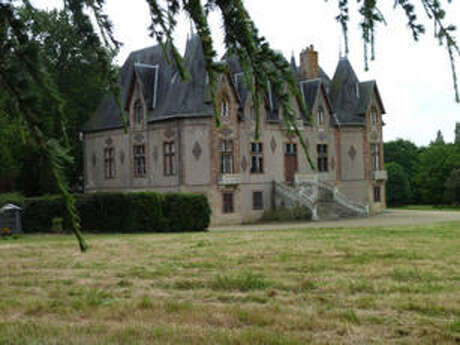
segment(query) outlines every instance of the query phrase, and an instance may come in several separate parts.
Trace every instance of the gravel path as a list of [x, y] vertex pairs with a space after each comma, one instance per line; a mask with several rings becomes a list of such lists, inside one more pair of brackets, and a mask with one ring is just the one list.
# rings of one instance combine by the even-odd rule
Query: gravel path
[[383, 213], [378, 215], [365, 218], [346, 219], [330, 221], [304, 222], [276, 223], [240, 225], [217, 226], [211, 227], [209, 231], [234, 231], [244, 230], [252, 231], [310, 228], [365, 227], [391, 226], [404, 225], [412, 225], [456, 221], [460, 221], [460, 212], [456, 211], [426, 211], [398, 210], [392, 209], [387, 210]]

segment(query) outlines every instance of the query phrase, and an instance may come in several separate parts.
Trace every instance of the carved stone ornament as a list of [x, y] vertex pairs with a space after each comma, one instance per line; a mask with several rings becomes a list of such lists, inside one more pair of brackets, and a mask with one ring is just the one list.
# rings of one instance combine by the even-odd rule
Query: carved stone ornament
[[119, 158], [122, 165], [124, 164], [125, 156], [125, 154], [123, 150], [120, 150], [119, 154]]
[[134, 140], [137, 142], [142, 142], [144, 141], [144, 137], [143, 135], [138, 133], [138, 135], [137, 133], [134, 137]]
[[243, 171], [246, 171], [248, 164], [246, 157], [246, 155], [243, 155], [241, 163], [241, 167]]
[[274, 137], [272, 137], [270, 144], [270, 146], [273, 154], [274, 153], [275, 153], [277, 146], [277, 145], [276, 141]]
[[327, 139], [327, 135], [324, 133], [319, 133], [318, 137], [319, 141], [325, 141]]
[[226, 137], [230, 136], [232, 134], [232, 130], [230, 128], [226, 127], [225, 127], [220, 130], [222, 131], [220, 131], [223, 136]]
[[154, 146], [153, 149], [153, 154], [152, 152], [153, 160], [156, 163], [158, 160], [158, 146]]
[[354, 160], [355, 157], [357, 152], [356, 151], [356, 150], [353, 145], [352, 145], [348, 151], [348, 154], [351, 159]]
[[192, 153], [196, 160], [200, 160], [199, 159], [202, 153], [202, 150], [200, 145], [199, 142], [195, 142], [194, 147], [193, 145]]
[[97, 157], [95, 152], [93, 152], [92, 157], [92, 165], [95, 166], [96, 166], [97, 162]]
[[170, 138], [174, 136], [175, 134], [174, 130], [170, 127], [169, 127], [165, 130], [164, 135], [165, 137], [169, 139]]
[[113, 143], [113, 139], [110, 137], [106, 139], [105, 142], [107, 146], [111, 146]]
[[377, 141], [378, 139], [378, 133], [375, 131], [373, 131], [370, 136], [370, 137], [373, 141]]
[[335, 170], [335, 164], [336, 166], [335, 157], [332, 157], [331, 160], [331, 170]]

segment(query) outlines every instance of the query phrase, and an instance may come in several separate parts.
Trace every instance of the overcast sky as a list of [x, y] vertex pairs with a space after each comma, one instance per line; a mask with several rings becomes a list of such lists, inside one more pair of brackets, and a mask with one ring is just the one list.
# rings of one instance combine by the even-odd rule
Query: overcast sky
[[[460, 104], [455, 103], [451, 70], [447, 54], [444, 47], [439, 47], [433, 36], [433, 25], [423, 17], [427, 32], [418, 43], [414, 42], [406, 26], [406, 21], [400, 9], [395, 12], [392, 8], [393, 1], [384, 1], [389, 7], [381, 8], [389, 24], [379, 28], [376, 38], [376, 61], [371, 62], [369, 72], [364, 72], [363, 53], [363, 46], [358, 25], [357, 11], [351, 11], [349, 59], [361, 81], [376, 79], [386, 109], [384, 135], [384, 141], [400, 138], [408, 139], [419, 145], [426, 145], [435, 138], [437, 130], [441, 130], [446, 141], [453, 142], [455, 122], [460, 120]], [[319, 53], [319, 63], [332, 79], [338, 60], [340, 51], [344, 51], [342, 34], [339, 26], [334, 19], [337, 14], [336, 1], [310, 0], [286, 0], [280, 1], [244, 0], [246, 6], [261, 34], [267, 38], [273, 48], [281, 50], [288, 59], [293, 52], [298, 64], [300, 51], [312, 43]], [[124, 45], [117, 58], [117, 63], [122, 64], [131, 51], [155, 44], [154, 40], [148, 36], [149, 14], [145, 0], [129, 0], [129, 7], [125, 1], [107, 0], [107, 11], [113, 22], [116, 36]], [[211, 20], [217, 47], [220, 54], [224, 52], [222, 41], [222, 27], [219, 16], [215, 15]], [[177, 32], [177, 44], [184, 48], [187, 35], [190, 31], [190, 22], [182, 16]], [[450, 22], [460, 27], [460, 0], [448, 6], [448, 18]]]

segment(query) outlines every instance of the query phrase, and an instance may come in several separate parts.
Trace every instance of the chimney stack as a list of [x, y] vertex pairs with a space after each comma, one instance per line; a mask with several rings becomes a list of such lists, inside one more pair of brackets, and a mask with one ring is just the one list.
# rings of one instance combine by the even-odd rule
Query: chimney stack
[[300, 55], [300, 76], [302, 80], [319, 78], [318, 53], [314, 49], [313, 45], [312, 45], [303, 50]]

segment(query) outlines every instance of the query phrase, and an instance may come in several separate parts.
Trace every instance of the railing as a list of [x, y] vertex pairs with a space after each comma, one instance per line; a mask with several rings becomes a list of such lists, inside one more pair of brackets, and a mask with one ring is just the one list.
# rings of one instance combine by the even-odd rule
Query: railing
[[316, 185], [320, 188], [326, 189], [333, 194], [333, 199], [338, 203], [343, 206], [352, 210], [359, 214], [365, 215], [369, 215], [369, 206], [349, 199], [342, 193], [338, 191], [337, 187], [330, 184], [326, 182], [317, 180], [319, 181], [306, 182], [305, 184], [309, 184]]
[[301, 205], [308, 208], [312, 213], [312, 220], [318, 220], [317, 213], [316, 201], [307, 193], [307, 191], [302, 188], [297, 188], [289, 187], [281, 183], [274, 182], [275, 193], [287, 198], [292, 201], [297, 202]]
[[349, 208], [358, 213], [364, 215], [368, 215], [369, 213], [369, 207], [370, 206], [361, 204], [361, 203], [349, 200], [345, 195], [336, 190], [334, 194], [334, 200], [338, 203], [345, 207]]

